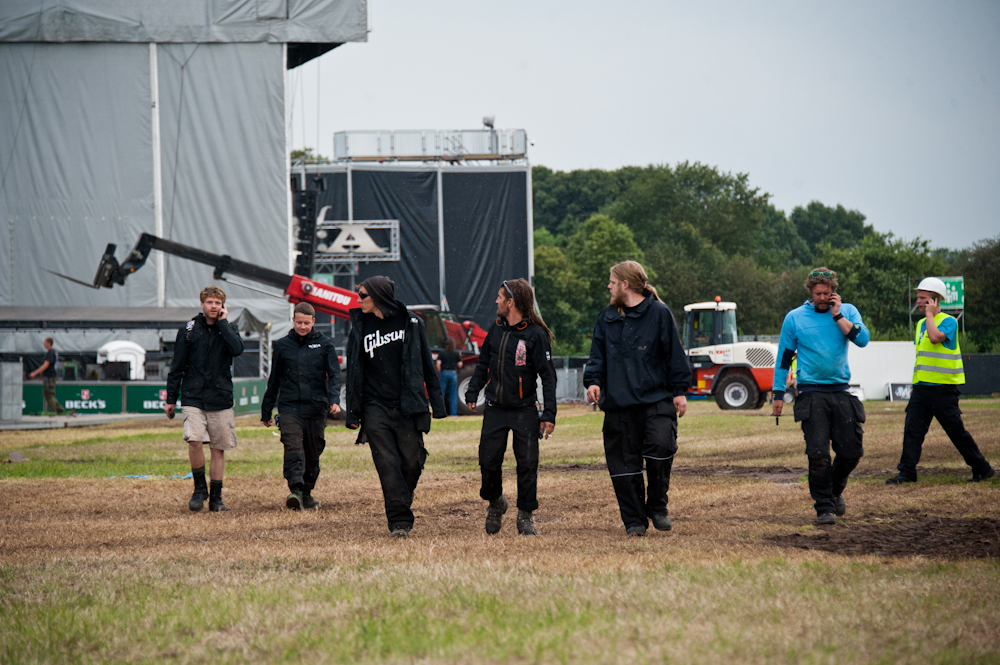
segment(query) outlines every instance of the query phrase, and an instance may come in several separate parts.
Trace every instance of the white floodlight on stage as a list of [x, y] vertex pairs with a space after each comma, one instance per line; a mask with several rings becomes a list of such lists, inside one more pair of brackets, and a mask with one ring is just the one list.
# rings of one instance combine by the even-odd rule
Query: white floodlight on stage
[[495, 119], [494, 115], [483, 116], [483, 125], [489, 128], [492, 129], [494, 128]]

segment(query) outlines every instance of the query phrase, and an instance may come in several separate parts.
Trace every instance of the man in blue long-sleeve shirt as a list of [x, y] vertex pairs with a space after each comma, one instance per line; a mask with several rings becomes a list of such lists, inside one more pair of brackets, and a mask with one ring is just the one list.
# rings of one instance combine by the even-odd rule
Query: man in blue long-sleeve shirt
[[[820, 524], [836, 524], [836, 515], [845, 515], [846, 505], [842, 495], [849, 475], [857, 465], [863, 453], [861, 424], [865, 421], [864, 407], [858, 399], [848, 393], [850, 373], [847, 361], [848, 341], [862, 348], [869, 342], [869, 334], [856, 307], [842, 302], [836, 291], [838, 284], [836, 273], [822, 266], [810, 273], [804, 285], [813, 298], [787, 314], [783, 322], [773, 383], [773, 416], [780, 416], [789, 368], [797, 352], [796, 380], [798, 393], [794, 407], [794, 421], [802, 423], [809, 466], [809, 487]], [[831, 444], [836, 457], [831, 463], [830, 450]]]

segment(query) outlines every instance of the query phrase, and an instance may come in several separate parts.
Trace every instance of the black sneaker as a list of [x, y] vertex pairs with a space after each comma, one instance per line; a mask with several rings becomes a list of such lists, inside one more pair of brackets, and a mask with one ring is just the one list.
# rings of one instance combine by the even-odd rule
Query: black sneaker
[[973, 477], [966, 482], [979, 482], [987, 480], [994, 477], [996, 473], [995, 469], [991, 468], [986, 472], [981, 474], [973, 470]]
[[220, 497], [217, 501], [210, 501], [209, 508], [210, 512], [230, 511], [230, 510], [223, 502]]
[[668, 515], [656, 515], [651, 518], [653, 527], [659, 531], [670, 531], [672, 528], [672, 522]]
[[821, 525], [834, 525], [837, 523], [836, 516], [832, 513], [825, 513], [818, 516], [816, 522]]
[[537, 531], [533, 522], [532, 511], [519, 510], [518, 512], [516, 524], [519, 534], [524, 535], [537, 535]]
[[189, 502], [189, 509], [193, 512], [197, 512], [203, 510], [205, 499], [208, 498], [207, 492], [196, 488]]
[[404, 539], [408, 537], [408, 530], [404, 527], [394, 527], [390, 533], [390, 537], [395, 538]]
[[302, 506], [307, 509], [315, 509], [319, 508], [321, 504], [311, 496], [311, 490], [304, 490], [302, 493]]
[[495, 534], [500, 531], [502, 524], [502, 518], [508, 509], [508, 500], [502, 495], [498, 499], [491, 501], [488, 509], [485, 524], [485, 529], [488, 534]]
[[302, 508], [304, 503], [303, 496], [303, 492], [299, 490], [294, 490], [286, 497], [286, 506], [293, 510], [298, 510]]
[[899, 473], [898, 475], [887, 480], [886, 479], [886, 484], [893, 485], [899, 485], [909, 483], [915, 483], [917, 479], [906, 477]]
[[836, 516], [844, 516], [846, 513], [846, 503], [842, 495], [841, 495], [834, 498], [834, 510]]
[[641, 525], [637, 525], [635, 526], [627, 527], [626, 534], [630, 537], [644, 537], [646, 534], [646, 527]]

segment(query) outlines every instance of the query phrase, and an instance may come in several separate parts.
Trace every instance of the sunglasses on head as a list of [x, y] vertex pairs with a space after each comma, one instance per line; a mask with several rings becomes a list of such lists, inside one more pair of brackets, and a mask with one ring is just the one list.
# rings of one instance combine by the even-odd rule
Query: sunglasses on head
[[510, 296], [511, 299], [513, 299], [514, 295], [507, 283], [507, 280], [503, 280], [503, 285], [506, 290]]
[[808, 277], [815, 278], [820, 277], [827, 278], [831, 278], [836, 274], [831, 271], [823, 271], [815, 270], [810, 273]]
[[359, 290], [358, 295], [359, 300], [363, 300], [370, 297], [370, 296], [371, 295], [366, 292], [362, 292], [360, 291]]

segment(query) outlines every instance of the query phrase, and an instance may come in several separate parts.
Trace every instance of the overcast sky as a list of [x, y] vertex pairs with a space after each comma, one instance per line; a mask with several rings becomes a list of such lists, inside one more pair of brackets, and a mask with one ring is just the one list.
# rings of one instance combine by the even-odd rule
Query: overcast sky
[[772, 195], [774, 204], [787, 212], [812, 200], [862, 211], [874, 227], [909, 239], [921, 236], [937, 247], [960, 247], [1000, 234], [1000, 2], [668, 2], [512, 1], [497, 3], [432, 0], [370, 0], [370, 41], [345, 45], [293, 71], [293, 147], [310, 146], [329, 156], [335, 131], [369, 129], [464, 129], [481, 127], [482, 115], [495, 114], [497, 127], [528, 130], [530, 163], [561, 170], [699, 161], [727, 171], [749, 173], [751, 184]]

